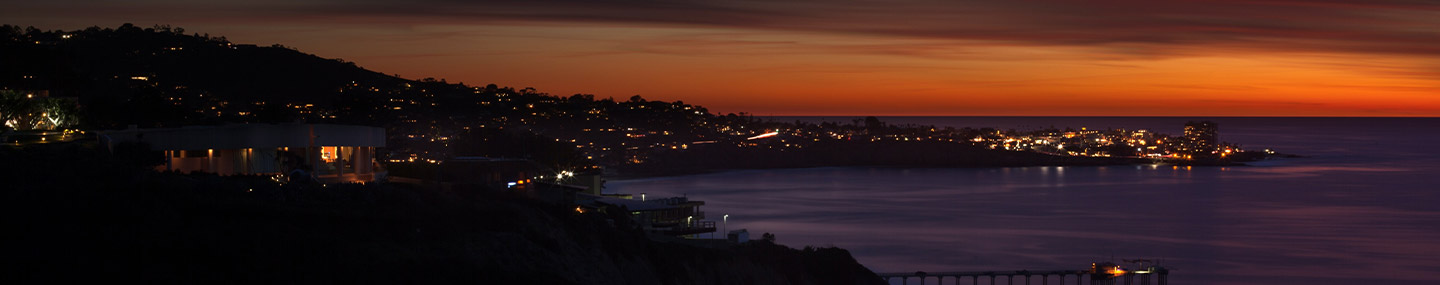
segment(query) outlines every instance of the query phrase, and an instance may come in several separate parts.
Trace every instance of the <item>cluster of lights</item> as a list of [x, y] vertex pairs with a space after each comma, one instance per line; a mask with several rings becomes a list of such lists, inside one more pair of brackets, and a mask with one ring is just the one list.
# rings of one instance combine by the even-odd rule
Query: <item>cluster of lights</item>
[[526, 184], [531, 183], [531, 179], [521, 179], [523, 180], [519, 180], [512, 182], [508, 182], [507, 184], [507, 188], [513, 188], [518, 186], [522, 186]]

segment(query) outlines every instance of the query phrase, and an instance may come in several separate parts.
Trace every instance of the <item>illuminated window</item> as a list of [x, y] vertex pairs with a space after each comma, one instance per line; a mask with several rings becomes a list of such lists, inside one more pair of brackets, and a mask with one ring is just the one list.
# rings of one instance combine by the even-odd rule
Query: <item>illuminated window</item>
[[334, 162], [338, 155], [337, 152], [338, 151], [337, 147], [331, 146], [321, 146], [321, 157], [325, 162], [330, 163]]

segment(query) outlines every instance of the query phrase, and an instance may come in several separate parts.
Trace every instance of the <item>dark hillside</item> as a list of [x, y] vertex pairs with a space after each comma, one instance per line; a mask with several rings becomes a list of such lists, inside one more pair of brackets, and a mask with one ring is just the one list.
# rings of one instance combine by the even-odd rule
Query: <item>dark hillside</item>
[[553, 206], [504, 193], [452, 192], [390, 184], [348, 185], [278, 185], [263, 177], [222, 177], [140, 171], [143, 161], [105, 155], [85, 144], [52, 144], [18, 149], [0, 146], [0, 182], [0, 213], [8, 216], [0, 224], [9, 231], [3, 248], [6, 273], [0, 280], [5, 284], [105, 282], [210, 284], [217, 283], [388, 283], [571, 284], [877, 284], [881, 281], [842, 249], [830, 248], [796, 250], [762, 241], [725, 248], [710, 248], [649, 240], [640, 231], [617, 226], [600, 213], [578, 213], [572, 208]]
[[17, 88], [51, 90], [57, 95], [80, 97], [106, 96], [135, 85], [165, 85], [170, 88], [188, 88], [224, 97], [255, 99], [302, 99], [331, 96], [337, 93], [337, 87], [357, 82], [374, 85], [403, 83], [408, 81], [364, 69], [340, 60], [323, 58], [280, 46], [263, 47], [230, 43], [222, 38], [184, 34], [183, 29], [176, 30], [166, 27], [142, 29], [134, 26], [124, 25], [115, 29], [92, 28], [71, 32], [18, 31], [16, 26], [2, 32], [12, 41], [0, 43], [0, 54], [7, 66], [0, 73], [0, 85]]

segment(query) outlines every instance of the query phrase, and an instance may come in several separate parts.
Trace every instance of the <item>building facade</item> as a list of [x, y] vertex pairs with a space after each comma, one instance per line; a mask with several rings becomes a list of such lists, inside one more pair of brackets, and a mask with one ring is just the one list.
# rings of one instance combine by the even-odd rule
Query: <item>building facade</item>
[[383, 179], [385, 173], [375, 160], [376, 148], [385, 147], [384, 128], [361, 126], [322, 124], [234, 124], [234, 125], [141, 129], [133, 127], [125, 130], [102, 132], [98, 136], [102, 144], [112, 149], [120, 143], [143, 143], [164, 155], [164, 165], [158, 166], [156, 170], [169, 171], [212, 173], [220, 175], [280, 175], [309, 177], [322, 182], [369, 182]]
[[1184, 132], [1183, 150], [1188, 153], [1195, 154], [1207, 154], [1215, 152], [1218, 148], [1218, 127], [1214, 122], [1208, 121], [1193, 121], [1185, 123]]
[[576, 202], [583, 208], [598, 210], [608, 206], [623, 209], [628, 212], [641, 229], [649, 232], [671, 236], [694, 237], [700, 234], [716, 232], [716, 221], [706, 220], [705, 212], [699, 210], [706, 202], [697, 200], [691, 200], [685, 197], [676, 197], [644, 200], [643, 195], [641, 200], [597, 195], [579, 194]]

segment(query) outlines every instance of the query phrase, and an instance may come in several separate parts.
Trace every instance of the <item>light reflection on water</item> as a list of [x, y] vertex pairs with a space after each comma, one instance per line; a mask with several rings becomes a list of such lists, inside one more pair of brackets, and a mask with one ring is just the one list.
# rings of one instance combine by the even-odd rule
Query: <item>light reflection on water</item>
[[[849, 249], [862, 264], [881, 272], [1068, 269], [1088, 266], [1088, 262], [1116, 258], [1159, 258], [1175, 270], [1171, 279], [1186, 284], [1335, 284], [1365, 281], [1393, 284], [1435, 284], [1440, 278], [1440, 197], [1433, 192], [1440, 189], [1440, 155], [1429, 149], [1439, 137], [1440, 119], [1363, 119], [1359, 123], [1329, 119], [1250, 119], [1220, 121], [1223, 139], [1313, 156], [1309, 158], [1262, 162], [1250, 167], [1198, 167], [1140, 166], [935, 169], [872, 168], [827, 168], [741, 171], [702, 175], [610, 182], [606, 191], [632, 193], [648, 192], [651, 197], [685, 195], [708, 202], [704, 209], [711, 219], [730, 213], [728, 229], [748, 228], [754, 237], [764, 232], [776, 233], [779, 242], [790, 246], [833, 245]], [[1312, 141], [1323, 134], [1336, 139]]]

